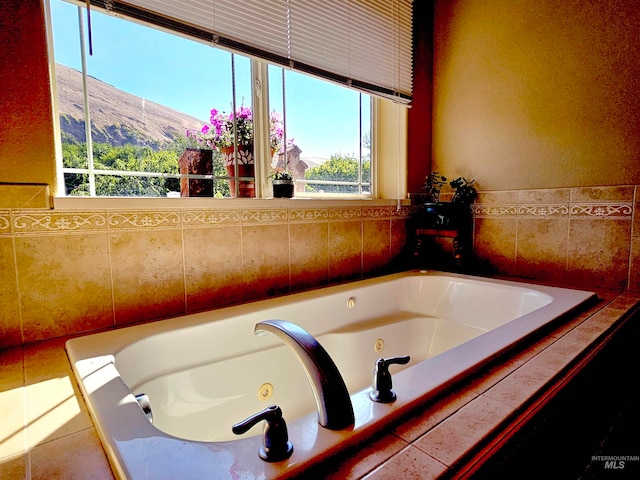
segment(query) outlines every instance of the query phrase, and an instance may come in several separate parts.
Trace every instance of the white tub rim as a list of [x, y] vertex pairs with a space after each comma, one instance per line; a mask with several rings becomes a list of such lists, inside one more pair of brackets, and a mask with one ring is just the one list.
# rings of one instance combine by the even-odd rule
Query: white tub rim
[[[460, 380], [506, 352], [550, 323], [547, 318], [553, 315], [553, 324], [596, 296], [593, 292], [443, 272], [416, 270], [322, 288], [328, 291], [346, 290], [408, 275], [444, 275], [467, 280], [514, 286], [536, 290], [552, 296], [553, 302], [454, 348], [393, 375], [394, 391], [402, 393], [394, 404], [378, 404], [370, 401], [366, 389], [351, 396], [357, 419], [353, 429], [336, 432], [318, 427], [315, 412], [289, 424], [289, 437], [294, 443], [294, 454], [289, 461], [270, 464], [259, 459], [257, 453], [261, 440], [260, 435], [231, 442], [201, 442], [179, 439], [158, 430], [148, 422], [128, 388], [120, 378], [114, 363], [114, 357], [120, 349], [145, 336], [151, 331], [162, 332], [171, 330], [175, 318], [121, 328], [109, 347], [101, 340], [112, 331], [75, 338], [67, 341], [66, 349], [75, 375], [105, 449], [110, 457], [116, 459], [111, 465], [118, 478], [136, 478], [137, 468], [147, 468], [149, 463], [158, 467], [162, 471], [167, 469], [167, 451], [179, 445], [182, 452], [201, 463], [200, 467], [211, 473], [221, 458], [230, 452], [234, 455], [242, 455], [247, 467], [268, 477], [298, 474], [316, 462], [315, 456], [325, 457], [358, 442], [406, 414], [417, 406], [431, 400]], [[126, 430], [133, 426], [137, 429], [137, 438], [153, 439], [155, 446], [144, 458], [130, 457], [130, 453], [123, 454], [120, 447], [130, 440]], [[248, 308], [259, 310], [265, 302], [286, 303], [293, 296], [318, 295], [315, 290], [218, 309], [213, 315], [220, 318]], [[314, 456], [298, 456], [295, 447], [295, 437], [301, 435], [315, 435]], [[185, 327], [211, 316], [212, 310], [180, 317]], [[508, 345], [496, 349], [495, 339], [508, 335], [512, 340]], [[110, 426], [106, 429], [97, 419], [106, 417]], [[480, 363], [474, 358], [481, 352], [485, 361]], [[569, 292], [572, 299], [559, 294]], [[415, 378], [420, 378], [420, 387], [416, 386]], [[467, 354], [472, 349], [475, 355]], [[103, 389], [108, 384], [111, 390]]]

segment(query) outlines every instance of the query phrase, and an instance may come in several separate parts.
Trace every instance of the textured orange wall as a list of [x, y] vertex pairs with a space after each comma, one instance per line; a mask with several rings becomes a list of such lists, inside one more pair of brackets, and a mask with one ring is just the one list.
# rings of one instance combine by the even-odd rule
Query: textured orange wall
[[436, 0], [434, 32], [434, 52], [433, 169], [451, 175], [477, 179], [479, 188], [490, 190], [626, 184], [640, 184], [640, 10], [638, 2], [600, 1], [563, 2], [550, 0], [531, 2], [507, 0]]
[[55, 187], [55, 155], [45, 28], [43, 9], [40, 0], [3, 0], [0, 4], [0, 72], [0, 149], [0, 182], [15, 183], [48, 183], [53, 191]]

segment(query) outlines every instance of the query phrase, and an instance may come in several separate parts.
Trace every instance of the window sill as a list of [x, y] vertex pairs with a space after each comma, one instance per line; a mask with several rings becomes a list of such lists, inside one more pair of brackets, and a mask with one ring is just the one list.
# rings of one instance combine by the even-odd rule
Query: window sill
[[[268, 198], [264, 199], [252, 198], [225, 198], [221, 199], [201, 198], [173, 198], [111, 197], [55, 197], [53, 204], [55, 210], [82, 210], [111, 209], [183, 209], [188, 208], [201, 209], [208, 208], [212, 209], [273, 208], [303, 208], [312, 202], [314, 207], [351, 206], [355, 203], [360, 203], [373, 206], [397, 205], [398, 201], [394, 199], [376, 199], [361, 197], [345, 198], [329, 198], [295, 197], [290, 199], [284, 198]], [[401, 205], [409, 205], [411, 201], [402, 198]]]

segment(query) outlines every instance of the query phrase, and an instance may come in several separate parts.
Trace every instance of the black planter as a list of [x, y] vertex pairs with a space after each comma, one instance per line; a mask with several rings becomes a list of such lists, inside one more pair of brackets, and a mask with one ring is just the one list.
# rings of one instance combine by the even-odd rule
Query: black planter
[[272, 180], [273, 190], [273, 198], [292, 198], [294, 194], [294, 184], [292, 180]]
[[457, 203], [440, 202], [436, 203], [424, 203], [424, 219], [426, 228], [449, 229], [457, 229], [466, 225], [469, 221], [471, 217], [471, 210], [469, 205]]

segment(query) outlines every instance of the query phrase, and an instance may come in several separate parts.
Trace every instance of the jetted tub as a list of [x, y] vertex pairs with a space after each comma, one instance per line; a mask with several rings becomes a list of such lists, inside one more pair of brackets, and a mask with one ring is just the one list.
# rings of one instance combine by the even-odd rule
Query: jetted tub
[[[350, 283], [86, 336], [68, 341], [66, 348], [73, 369], [115, 474], [120, 478], [276, 478], [299, 474], [314, 463], [362, 440], [465, 377], [532, 334], [593, 297], [594, 293], [430, 271], [414, 271]], [[336, 432], [318, 425], [315, 400], [307, 377], [293, 350], [273, 334], [253, 335], [257, 322], [273, 319], [287, 320], [309, 331], [331, 355], [349, 390], [355, 416], [354, 426]], [[233, 435], [231, 426], [273, 404], [281, 406], [294, 449], [290, 459], [270, 463], [259, 459], [262, 429], [259, 424], [242, 436]], [[408, 365], [390, 365], [396, 402], [376, 403], [368, 398], [376, 359], [410, 355]], [[153, 417], [151, 424], [134, 395], [147, 394]]]

